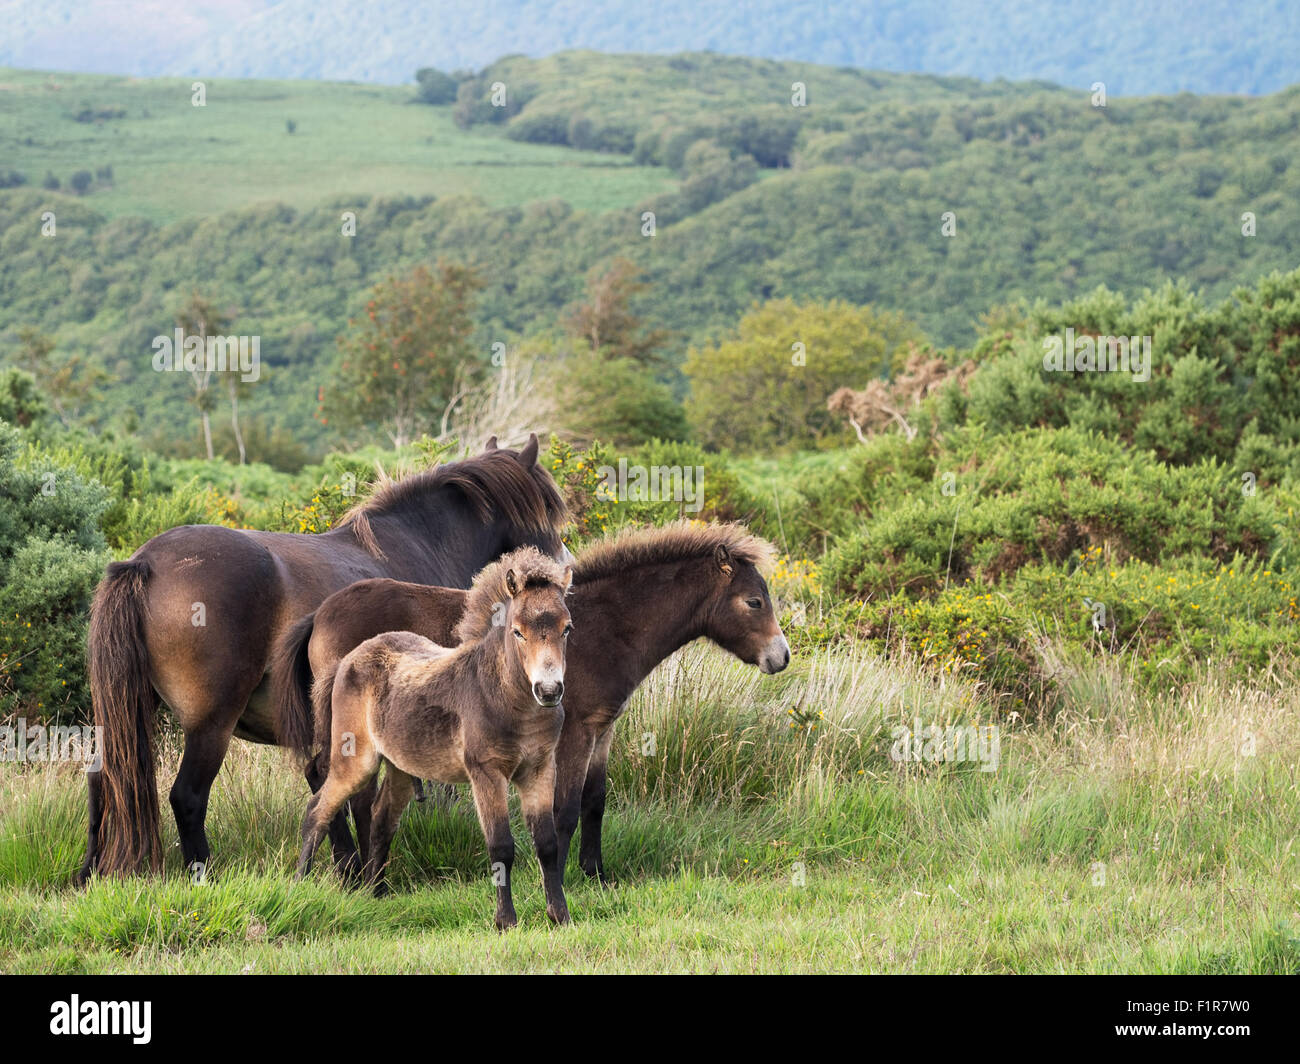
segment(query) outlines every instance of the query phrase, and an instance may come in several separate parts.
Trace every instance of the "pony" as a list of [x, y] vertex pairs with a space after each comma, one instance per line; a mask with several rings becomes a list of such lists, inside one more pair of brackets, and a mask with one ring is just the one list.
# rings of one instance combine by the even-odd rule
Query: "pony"
[[266, 680], [271, 646], [294, 620], [314, 609], [330, 594], [362, 578], [389, 577], [464, 588], [484, 565], [518, 546], [534, 546], [555, 557], [568, 556], [559, 534], [567, 519], [565, 505], [549, 475], [538, 464], [538, 441], [534, 434], [520, 452], [498, 448], [493, 437], [485, 453], [385, 484], [323, 534], [272, 533], [206, 525], [177, 527], [150, 539], [127, 560], [110, 564], [92, 600], [87, 655], [95, 724], [102, 728], [102, 768], [88, 774], [88, 836], [86, 857], [75, 881], [83, 884], [96, 870], [117, 875], [160, 868], [162, 855], [154, 745], [158, 704], [164, 701], [184, 731], [184, 753], [170, 796], [185, 866], [204, 872], [211, 855], [204, 824], [210, 791], [233, 735], [259, 744], [276, 741]]

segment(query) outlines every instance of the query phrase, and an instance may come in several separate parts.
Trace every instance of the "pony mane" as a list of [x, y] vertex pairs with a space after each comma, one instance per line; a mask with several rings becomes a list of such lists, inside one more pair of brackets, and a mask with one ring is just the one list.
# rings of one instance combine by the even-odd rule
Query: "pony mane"
[[363, 548], [376, 557], [383, 557], [371, 523], [373, 518], [418, 510], [429, 494], [444, 487], [457, 488], [470, 504], [479, 519], [485, 521], [500, 516], [525, 532], [540, 534], [554, 532], [557, 536], [567, 520], [567, 508], [553, 481], [539, 463], [526, 470], [518, 461], [514, 451], [499, 450], [484, 453], [395, 480], [381, 472], [375, 489], [368, 498], [349, 509], [335, 527], [350, 528]]
[[564, 590], [566, 583], [565, 567], [534, 547], [528, 546], [510, 552], [480, 571], [469, 590], [462, 616], [454, 631], [455, 638], [462, 644], [474, 642], [484, 637], [493, 627], [495, 609], [512, 598], [506, 586], [506, 573], [513, 569], [521, 589], [555, 585]]
[[623, 574], [628, 569], [695, 559], [712, 555], [719, 546], [725, 547], [735, 559], [752, 564], [761, 571], [770, 570], [776, 556], [776, 548], [738, 523], [704, 524], [678, 520], [662, 527], [625, 529], [584, 549], [574, 565], [574, 585]]

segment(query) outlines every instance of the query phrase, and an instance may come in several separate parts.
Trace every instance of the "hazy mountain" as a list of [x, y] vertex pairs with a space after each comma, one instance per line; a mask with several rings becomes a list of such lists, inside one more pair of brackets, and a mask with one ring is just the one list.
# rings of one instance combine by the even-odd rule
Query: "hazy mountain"
[[393, 83], [409, 81], [417, 67], [479, 68], [507, 53], [542, 55], [569, 48], [658, 53], [701, 50], [888, 70], [1047, 80], [1078, 88], [1103, 80], [1111, 94], [1270, 92], [1299, 80], [1300, 4], [1282, 0], [1097, 0], [1084, 4], [1021, 0], [657, 0], [445, 0], [432, 4], [415, 0], [200, 0], [180, 8], [161, 0], [84, 0], [80, 3], [14, 0], [0, 3], [0, 65], [150, 75], [345, 79]]

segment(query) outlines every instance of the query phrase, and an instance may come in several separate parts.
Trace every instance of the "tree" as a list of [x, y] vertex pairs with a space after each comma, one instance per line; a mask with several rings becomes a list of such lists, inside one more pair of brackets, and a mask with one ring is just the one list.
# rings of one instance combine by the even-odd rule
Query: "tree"
[[433, 105], [444, 105], [456, 102], [459, 85], [457, 79], [435, 68], [427, 67], [417, 70], [416, 79], [418, 86], [417, 98], [422, 102]]
[[685, 409], [696, 439], [710, 446], [754, 450], [818, 447], [843, 443], [846, 434], [826, 408], [826, 397], [839, 387], [857, 385], [890, 372], [907, 352], [907, 342], [921, 340], [917, 328], [900, 315], [839, 302], [798, 304], [787, 298], [756, 306], [741, 319], [732, 338], [690, 350], [683, 370], [692, 385]]
[[686, 439], [688, 431], [683, 409], [668, 386], [659, 381], [644, 365], [631, 358], [605, 358], [595, 351], [578, 352], [566, 363], [562, 390], [565, 400], [562, 407], [566, 435], [584, 444], [597, 440], [620, 447], [635, 446], [652, 439], [678, 441]]
[[247, 383], [242, 380], [238, 366], [229, 366], [223, 373], [206, 358], [208, 336], [224, 336], [234, 312], [223, 312], [195, 290], [177, 315], [177, 323], [187, 335], [199, 337], [203, 344], [200, 356], [189, 369], [193, 393], [193, 400], [201, 415], [207, 459], [212, 460], [214, 455], [210, 416], [217, 402], [212, 390], [213, 374], [224, 376], [232, 414], [232, 428], [241, 464], [246, 462], [246, 451], [239, 423], [239, 397], [247, 391]]
[[350, 319], [348, 331], [339, 337], [340, 363], [331, 385], [324, 390], [322, 413], [341, 427], [379, 426], [395, 446], [402, 446], [435, 424], [445, 424], [458, 404], [484, 375], [485, 362], [472, 344], [474, 295], [483, 285], [475, 273], [465, 266], [440, 263], [435, 272], [421, 265], [404, 277], [391, 277], [373, 288], [363, 320]]
[[658, 352], [672, 335], [667, 329], [645, 329], [641, 318], [633, 313], [630, 307], [631, 299], [649, 287], [641, 278], [642, 270], [625, 257], [618, 257], [602, 273], [595, 269], [588, 276], [586, 298], [568, 314], [566, 325], [570, 334], [586, 343], [590, 350], [608, 358], [628, 358], [645, 365], [659, 361]]
[[87, 170], [80, 170], [73, 173], [69, 180], [69, 185], [77, 195], [84, 195], [89, 189], [93, 181], [93, 176], [91, 172]]
[[15, 360], [18, 365], [29, 371], [49, 398], [50, 404], [64, 426], [71, 426], [86, 405], [102, 398], [97, 388], [110, 380], [109, 374], [99, 367], [89, 363], [79, 354], [60, 362], [53, 357], [55, 344], [52, 338], [29, 326], [19, 328], [19, 350]]

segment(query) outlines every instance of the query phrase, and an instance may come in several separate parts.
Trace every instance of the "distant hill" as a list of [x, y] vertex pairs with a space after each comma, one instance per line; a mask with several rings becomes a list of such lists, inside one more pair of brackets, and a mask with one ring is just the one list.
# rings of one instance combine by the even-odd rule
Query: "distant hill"
[[439, 0], [202, 0], [182, 7], [162, 0], [15, 0], [4, 5], [0, 65], [155, 76], [162, 74], [406, 82], [420, 66], [477, 69], [511, 52], [537, 56], [575, 47], [612, 52], [664, 53], [699, 50], [891, 71], [970, 75], [981, 79], [1046, 80], [1077, 88], [1103, 80], [1112, 94], [1200, 93], [1255, 94], [1275, 91], [1298, 79], [1295, 56], [1300, 53], [1300, 6], [1289, 0], [1103, 0], [1071, 4], [1038, 0], [751, 0]]

